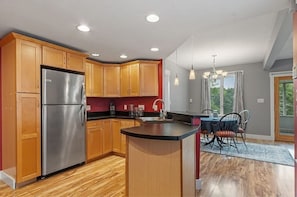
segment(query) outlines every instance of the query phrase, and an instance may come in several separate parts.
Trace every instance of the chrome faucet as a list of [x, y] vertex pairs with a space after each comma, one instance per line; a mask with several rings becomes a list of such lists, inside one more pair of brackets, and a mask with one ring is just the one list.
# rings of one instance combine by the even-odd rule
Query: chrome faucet
[[158, 110], [158, 106], [155, 104], [159, 101], [162, 102], [162, 108], [160, 110], [160, 118], [165, 119], [167, 112], [166, 114], [165, 107], [165, 102], [161, 99], [157, 99], [155, 100], [154, 101], [152, 107], [154, 111], [157, 111]]

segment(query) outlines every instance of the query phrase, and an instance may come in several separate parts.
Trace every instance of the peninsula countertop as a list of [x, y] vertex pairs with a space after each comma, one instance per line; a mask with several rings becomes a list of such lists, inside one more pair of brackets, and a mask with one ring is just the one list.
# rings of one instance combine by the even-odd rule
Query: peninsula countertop
[[163, 140], [181, 140], [185, 138], [198, 132], [199, 128], [199, 126], [193, 126], [181, 123], [175, 122], [165, 122], [163, 123], [147, 123], [143, 124], [140, 126], [128, 128], [121, 129], [121, 133], [130, 136], [134, 137], [150, 139]]

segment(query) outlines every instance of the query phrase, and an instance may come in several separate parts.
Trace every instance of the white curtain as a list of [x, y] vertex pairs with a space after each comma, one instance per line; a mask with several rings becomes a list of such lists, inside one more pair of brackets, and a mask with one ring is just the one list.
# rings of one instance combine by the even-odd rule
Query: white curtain
[[234, 88], [233, 105], [233, 111], [238, 113], [244, 109], [243, 91], [243, 72], [241, 71], [237, 71], [239, 72], [235, 72], [235, 81]]
[[204, 79], [203, 77], [202, 82], [202, 91], [201, 106], [201, 112], [204, 109], [211, 109], [210, 96], [210, 88], [209, 84], [208, 79]]

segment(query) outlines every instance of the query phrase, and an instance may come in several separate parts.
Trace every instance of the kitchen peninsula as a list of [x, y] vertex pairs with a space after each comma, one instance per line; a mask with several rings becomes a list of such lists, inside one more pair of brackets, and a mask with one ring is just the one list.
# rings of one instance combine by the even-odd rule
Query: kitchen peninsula
[[166, 122], [162, 123], [145, 123], [138, 127], [122, 129], [121, 133], [126, 134], [126, 195], [131, 197], [136, 196], [195, 196], [195, 182], [196, 162], [195, 135], [198, 131], [199, 127], [175, 122]]

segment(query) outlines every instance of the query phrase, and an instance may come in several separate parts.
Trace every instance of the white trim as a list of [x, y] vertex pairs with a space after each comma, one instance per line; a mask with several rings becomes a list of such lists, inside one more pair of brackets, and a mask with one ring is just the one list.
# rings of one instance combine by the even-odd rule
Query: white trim
[[14, 178], [13, 178], [9, 175], [2, 171], [1, 172], [1, 180], [13, 189], [16, 189], [16, 183]]
[[254, 139], [265, 140], [274, 141], [274, 136], [261, 135], [253, 134], [246, 134], [246, 138], [250, 139]]
[[292, 71], [285, 71], [281, 72], [271, 72], [269, 73], [270, 79], [270, 112], [271, 110], [270, 117], [270, 124], [271, 132], [270, 134], [273, 139], [271, 140], [275, 140], [275, 134], [274, 119], [275, 121], [274, 112], [274, 79], [275, 77], [286, 76], [292, 75]]
[[202, 187], [202, 180], [200, 179], [196, 179], [196, 184], [195, 182], [196, 187], [196, 190], [200, 190]]

